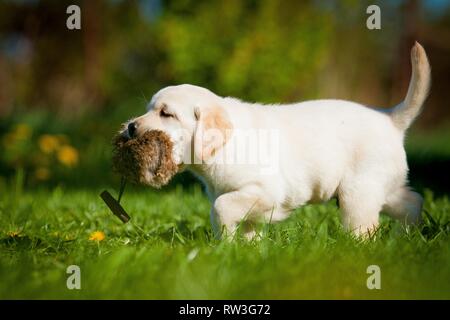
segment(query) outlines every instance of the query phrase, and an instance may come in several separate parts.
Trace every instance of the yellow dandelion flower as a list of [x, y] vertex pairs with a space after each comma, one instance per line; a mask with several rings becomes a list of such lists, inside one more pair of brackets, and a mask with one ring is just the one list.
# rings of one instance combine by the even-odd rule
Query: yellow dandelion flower
[[59, 161], [63, 164], [68, 167], [72, 167], [76, 165], [78, 162], [79, 157], [78, 152], [74, 147], [67, 145], [66, 145], [59, 148], [57, 156]]
[[18, 142], [29, 139], [32, 133], [32, 130], [28, 125], [24, 124], [18, 124], [9, 132], [5, 134], [2, 138], [2, 143], [3, 143], [5, 147], [9, 147], [13, 146]]
[[94, 231], [96, 232], [92, 232], [89, 238], [90, 241], [101, 241], [105, 239], [105, 234], [101, 231]]
[[32, 130], [27, 124], [18, 124], [14, 129], [13, 133], [17, 140], [23, 140], [28, 138], [31, 136]]
[[19, 231], [10, 231], [6, 233], [8, 234], [7, 235], [12, 238], [18, 237], [19, 235]]
[[47, 134], [41, 135], [38, 141], [39, 146], [42, 151], [47, 154], [51, 153], [55, 151], [59, 148], [60, 143], [58, 138], [54, 136]]
[[50, 172], [47, 168], [41, 167], [40, 167], [35, 170], [34, 175], [38, 180], [47, 180], [50, 176]]

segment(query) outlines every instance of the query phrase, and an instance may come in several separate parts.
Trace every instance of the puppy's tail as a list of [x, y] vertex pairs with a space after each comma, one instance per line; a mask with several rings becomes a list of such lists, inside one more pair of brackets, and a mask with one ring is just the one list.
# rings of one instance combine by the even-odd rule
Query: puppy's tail
[[411, 51], [412, 74], [407, 94], [404, 101], [392, 109], [391, 114], [391, 118], [395, 126], [404, 132], [408, 128], [420, 112], [423, 104], [427, 97], [430, 88], [431, 80], [431, 70], [425, 50], [418, 42], [416, 42]]

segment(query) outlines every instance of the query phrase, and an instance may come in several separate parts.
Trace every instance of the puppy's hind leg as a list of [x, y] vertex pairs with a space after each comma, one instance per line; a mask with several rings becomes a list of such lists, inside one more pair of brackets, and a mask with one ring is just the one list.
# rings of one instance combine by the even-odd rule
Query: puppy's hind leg
[[387, 197], [386, 203], [383, 208], [383, 209], [388, 215], [401, 221], [407, 224], [415, 224], [420, 223], [421, 219], [421, 214], [423, 202], [423, 198], [417, 193], [412, 191], [407, 187], [401, 187]]

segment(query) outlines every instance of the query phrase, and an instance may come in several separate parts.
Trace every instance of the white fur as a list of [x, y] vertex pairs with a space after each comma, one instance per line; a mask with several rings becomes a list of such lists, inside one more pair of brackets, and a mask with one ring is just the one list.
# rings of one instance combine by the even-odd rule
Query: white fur
[[[404, 133], [419, 112], [428, 92], [430, 80], [430, 69], [424, 49], [417, 42], [411, 52], [413, 72], [405, 102], [390, 110], [375, 109], [353, 102], [338, 100], [318, 100], [286, 105], [269, 106], [246, 103], [234, 98], [222, 98], [206, 89], [190, 85], [183, 85], [164, 88], [153, 97], [146, 114], [134, 120], [138, 125], [138, 134], [150, 129], [159, 129], [168, 133], [174, 141], [177, 161], [196, 174], [206, 184], [212, 204], [211, 219], [216, 234], [220, 235], [223, 230], [229, 235], [235, 231], [238, 224], [243, 220], [247, 221], [245, 233], [250, 237], [254, 235], [250, 222], [262, 219], [269, 222], [283, 220], [296, 208], [307, 203], [326, 201], [333, 197], [338, 197], [344, 226], [358, 234], [365, 234], [374, 230], [378, 224], [379, 213], [382, 209], [391, 215], [406, 222], [417, 222], [420, 218], [422, 199], [417, 193], [410, 191], [406, 185], [408, 169], [403, 145]], [[232, 127], [230, 139], [208, 160], [193, 165], [187, 161], [191, 156], [191, 146], [202, 118], [212, 107], [221, 111]], [[277, 147], [269, 158], [274, 170], [265, 171], [267, 164], [243, 163], [224, 163], [220, 157], [243, 152], [235, 148], [241, 130], [270, 130], [277, 133]], [[161, 117], [160, 108], [177, 117]]]

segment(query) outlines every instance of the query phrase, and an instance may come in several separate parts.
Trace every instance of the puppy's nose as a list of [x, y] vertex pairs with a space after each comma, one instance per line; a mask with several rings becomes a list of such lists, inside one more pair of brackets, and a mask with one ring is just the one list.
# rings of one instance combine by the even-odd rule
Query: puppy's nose
[[128, 133], [131, 138], [135, 137], [137, 128], [137, 126], [136, 122], [130, 122], [128, 125]]

